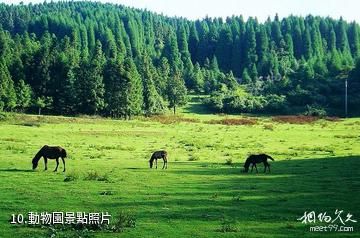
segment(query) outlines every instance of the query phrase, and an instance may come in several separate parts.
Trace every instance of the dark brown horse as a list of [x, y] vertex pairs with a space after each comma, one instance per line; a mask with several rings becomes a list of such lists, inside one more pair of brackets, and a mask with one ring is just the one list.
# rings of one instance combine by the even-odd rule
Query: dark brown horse
[[161, 151], [157, 151], [153, 153], [150, 160], [149, 159], [150, 167], [151, 169], [153, 166], [154, 161], [155, 159], [156, 168], [157, 170], [157, 160], [159, 159], [163, 159], [164, 165], [163, 163], [163, 168], [161, 169], [167, 169], [167, 152], [163, 150]]
[[42, 158], [40, 157], [44, 157], [45, 166], [45, 170], [47, 170], [47, 159], [55, 159], [56, 161], [56, 167], [54, 171], [55, 172], [56, 172], [59, 164], [59, 158], [61, 157], [64, 167], [63, 172], [65, 172], [65, 159], [67, 155], [66, 150], [61, 147], [57, 146], [52, 146], [44, 145], [38, 152], [35, 156], [32, 161], [33, 167], [33, 169], [36, 169], [38, 165], [38, 161]]
[[265, 167], [264, 172], [265, 174], [266, 170], [267, 167], [270, 174], [270, 165], [267, 161], [267, 159], [270, 159], [274, 161], [274, 160], [271, 156], [264, 154], [260, 154], [256, 155], [250, 155], [247, 159], [244, 165], [245, 171], [243, 172], [248, 172], [250, 164], [252, 164], [251, 173], [253, 170], [254, 165], [257, 173], [258, 171], [256, 165], [258, 163], [263, 163]]

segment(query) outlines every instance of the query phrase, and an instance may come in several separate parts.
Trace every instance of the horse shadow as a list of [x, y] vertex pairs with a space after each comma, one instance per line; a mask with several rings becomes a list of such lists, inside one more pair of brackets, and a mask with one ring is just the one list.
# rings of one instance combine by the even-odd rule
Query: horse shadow
[[12, 168], [10, 169], [0, 169], [0, 172], [35, 172], [34, 170], [30, 169], [22, 169]]

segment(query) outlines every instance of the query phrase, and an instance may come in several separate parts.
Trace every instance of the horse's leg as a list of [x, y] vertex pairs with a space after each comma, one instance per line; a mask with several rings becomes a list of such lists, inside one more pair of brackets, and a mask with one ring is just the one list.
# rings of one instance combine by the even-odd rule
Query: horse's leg
[[266, 161], [264, 161], [264, 167], [265, 165], [264, 173], [266, 173], [266, 168], [268, 168], [270, 173], [270, 164]]
[[157, 159], [155, 159], [156, 165], [156, 170], [157, 168]]
[[254, 164], [252, 164], [251, 171], [252, 173], [254, 165]]
[[266, 161], [263, 162], [264, 166], [264, 173], [266, 173], [267, 164]]
[[44, 159], [45, 169], [43, 170], [47, 170], [47, 158], [45, 156]]
[[61, 158], [64, 166], [63, 172], [65, 172], [65, 160], [62, 156]]
[[56, 167], [54, 171], [55, 172], [56, 172], [59, 164], [59, 160], [60, 159], [56, 158]]
[[163, 168], [162, 169], [166, 168], [165, 167], [166, 161], [163, 157]]
[[258, 173], [257, 167], [255, 163], [254, 165], [257, 173]]

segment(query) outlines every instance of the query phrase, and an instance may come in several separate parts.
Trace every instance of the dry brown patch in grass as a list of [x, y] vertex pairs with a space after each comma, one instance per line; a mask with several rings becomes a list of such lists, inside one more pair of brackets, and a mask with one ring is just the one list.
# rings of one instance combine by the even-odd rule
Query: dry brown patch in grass
[[158, 115], [156, 116], [152, 116], [145, 119], [146, 120], [155, 121], [164, 124], [172, 124], [181, 122], [196, 123], [200, 122], [200, 120], [198, 119], [192, 118], [188, 118], [180, 116], [175, 115], [175, 116]]
[[296, 116], [290, 115], [292, 116], [276, 116], [272, 118], [273, 121], [281, 123], [299, 124], [307, 124], [312, 123], [320, 119], [319, 117], [309, 116], [300, 115]]
[[151, 136], [155, 135], [164, 134], [164, 132], [154, 131], [129, 131], [111, 130], [113, 131], [107, 130], [82, 130], [78, 132], [80, 133], [78, 134], [82, 134], [96, 136], [109, 136], [113, 135], [118, 136]]
[[342, 121], [342, 119], [338, 117], [326, 117], [325, 120], [333, 122], [337, 122]]
[[208, 124], [213, 124], [230, 125], [254, 125], [258, 123], [257, 119], [251, 118], [224, 118], [226, 119], [216, 120], [212, 120], [205, 122]]
[[296, 115], [290, 115], [288, 116], [276, 116], [272, 118], [272, 120], [278, 122], [282, 123], [299, 124], [307, 124], [312, 123], [318, 120], [323, 119], [327, 121], [333, 122], [337, 122], [342, 121], [342, 119], [338, 117], [327, 117], [323, 118], [314, 116]]

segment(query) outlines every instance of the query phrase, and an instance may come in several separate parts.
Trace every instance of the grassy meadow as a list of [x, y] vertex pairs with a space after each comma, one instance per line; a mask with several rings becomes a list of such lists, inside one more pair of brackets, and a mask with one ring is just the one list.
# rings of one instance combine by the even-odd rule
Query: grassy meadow
[[[176, 117], [170, 115], [147, 118], [138, 118], [128, 121], [81, 117], [76, 118], [14, 114], [0, 122], [0, 237], [298, 237], [359, 237], [359, 223], [346, 223], [354, 228], [354, 232], [309, 232], [309, 225], [296, 220], [307, 211], [326, 212], [332, 216], [337, 208], [352, 213], [356, 220], [360, 220], [360, 118], [335, 120], [297, 121], [290, 123], [288, 118], [227, 116], [195, 113], [186, 108]], [[62, 228], [34, 227], [23, 225], [11, 225], [9, 221], [13, 213], [27, 215], [29, 211], [38, 212], [62, 211], [67, 212], [95, 212], [108, 211], [115, 219], [120, 213], [128, 216], [137, 223], [135, 227], [126, 228], [121, 232], [97, 231], [93, 232]], [[51, 172], [55, 167], [55, 160], [48, 160], [49, 171], [45, 171], [42, 158], [36, 171], [32, 170], [31, 159], [43, 144], [62, 146], [68, 150], [67, 170], [64, 174], [62, 162], [57, 173]], [[268, 153], [276, 159], [271, 162], [271, 174], [263, 174], [263, 165], [258, 165], [259, 173], [240, 173], [245, 159], [250, 153]], [[150, 170], [148, 164], [151, 153], [159, 149], [166, 149], [169, 154], [168, 170]]]

